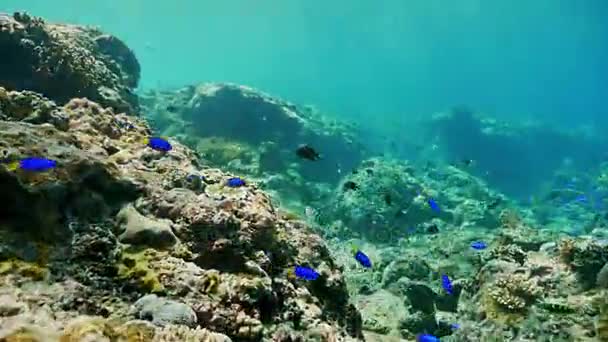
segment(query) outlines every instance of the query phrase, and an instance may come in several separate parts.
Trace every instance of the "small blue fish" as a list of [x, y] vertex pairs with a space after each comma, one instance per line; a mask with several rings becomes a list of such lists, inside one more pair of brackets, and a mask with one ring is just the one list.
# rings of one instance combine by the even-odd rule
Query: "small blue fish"
[[39, 172], [43, 172], [55, 168], [57, 165], [57, 161], [49, 159], [40, 157], [29, 157], [20, 160], [9, 162], [7, 166], [8, 170], [13, 171], [20, 169], [26, 171]]
[[440, 208], [436, 201], [432, 198], [431, 197], [428, 201], [429, 206], [434, 212], [439, 213], [440, 213]]
[[416, 233], [416, 229], [417, 231], [416, 227], [411, 226], [413, 227], [409, 227], [406, 229], [406, 233], [411, 235], [412, 234]]
[[321, 275], [313, 269], [308, 267], [295, 265], [293, 272], [297, 278], [298, 278], [311, 281], [314, 280], [319, 279], [317, 278]]
[[246, 184], [246, 182], [242, 179], [239, 177], [235, 177], [228, 179], [226, 185], [229, 187], [238, 187], [245, 186]]
[[364, 267], [366, 268], [370, 268], [372, 267], [372, 263], [368, 256], [359, 250], [358, 249], [354, 255], [355, 259]]
[[416, 341], [419, 342], [440, 342], [440, 340], [438, 337], [428, 334], [421, 334], [416, 337]]
[[146, 139], [145, 138], [144, 142], [147, 146], [155, 150], [160, 151], [167, 152], [171, 150], [172, 150], [172, 146], [167, 140], [167, 139], [160, 137], [151, 137]]
[[473, 249], [480, 250], [486, 249], [487, 248], [487, 244], [485, 242], [481, 241], [474, 241], [476, 242], [472, 242], [470, 245]]
[[454, 330], [456, 330], [460, 328], [460, 325], [456, 323], [452, 323], [451, 325], [450, 323], [450, 328]]
[[451, 281], [447, 275], [443, 274], [442, 277], [442, 286], [444, 290], [445, 290], [447, 294], [451, 295], [453, 294], [453, 290]]

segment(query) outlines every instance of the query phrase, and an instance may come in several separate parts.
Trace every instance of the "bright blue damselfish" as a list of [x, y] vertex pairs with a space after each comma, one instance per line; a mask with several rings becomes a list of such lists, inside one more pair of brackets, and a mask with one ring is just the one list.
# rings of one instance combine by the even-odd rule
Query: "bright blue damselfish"
[[481, 241], [476, 241], [474, 242], [473, 242], [469, 245], [474, 249], [478, 250], [482, 250], [486, 248], [487, 248], [487, 244], [485, 242]]
[[372, 265], [371, 261], [367, 255], [362, 252], [358, 250], [355, 254], [354, 256], [357, 261], [364, 267], [366, 268], [370, 268], [373, 266]]
[[421, 342], [440, 342], [440, 340], [438, 337], [428, 334], [421, 334], [416, 337], [416, 341]]
[[146, 145], [155, 150], [160, 151], [166, 152], [172, 150], [172, 145], [165, 139], [161, 137], [151, 137], [146, 140]]
[[295, 266], [294, 271], [294, 273], [298, 278], [306, 280], [315, 280], [320, 276], [318, 272], [317, 272], [311, 268], [303, 266]]
[[41, 172], [57, 167], [57, 161], [49, 159], [40, 157], [29, 157], [19, 160], [18, 162], [10, 163], [13, 165], [9, 165], [9, 169], [14, 169], [19, 168], [26, 171]]
[[428, 201], [428, 203], [430, 207], [434, 212], [439, 213], [440, 213], [440, 208], [436, 201], [432, 198], [431, 197]]
[[245, 181], [242, 179], [238, 177], [229, 178], [226, 184], [229, 187], [238, 187], [246, 185]]
[[447, 275], [443, 274], [442, 277], [442, 286], [444, 290], [445, 290], [447, 294], [451, 295], [453, 294], [453, 290], [451, 281]]

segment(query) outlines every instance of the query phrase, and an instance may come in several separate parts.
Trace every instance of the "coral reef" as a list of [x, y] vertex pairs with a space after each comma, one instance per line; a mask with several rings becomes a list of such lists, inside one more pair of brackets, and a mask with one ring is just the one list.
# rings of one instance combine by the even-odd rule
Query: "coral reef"
[[[199, 152], [213, 165], [226, 167], [231, 171], [246, 171], [249, 175], [274, 174], [299, 174], [304, 180], [336, 183], [341, 178], [341, 172], [350, 170], [360, 162], [363, 153], [361, 144], [357, 143], [354, 128], [336, 121], [331, 121], [310, 107], [301, 107], [248, 87], [227, 83], [218, 84], [210, 83], [187, 87], [170, 92], [154, 92], [142, 94], [142, 103], [155, 127], [164, 134], [171, 135]], [[313, 145], [326, 157], [314, 162], [297, 162], [295, 151], [298, 145], [304, 143]]]
[[62, 105], [77, 97], [86, 97], [118, 112], [134, 113], [138, 108], [138, 98], [133, 92], [139, 81], [140, 67], [132, 51], [118, 38], [103, 33], [97, 29], [72, 25], [54, 24], [47, 22], [41, 18], [22, 13], [16, 13], [11, 16], [3, 14], [0, 24], [0, 49], [4, 52], [0, 57], [0, 85], [10, 90], [29, 90], [42, 94]]
[[[22, 121], [32, 113], [0, 122], [0, 147], [10, 159], [38, 155], [57, 160], [58, 167], [43, 174], [0, 168], [0, 185], [12, 202], [0, 208], [3, 266], [1, 291], [5, 293], [17, 292], [18, 283], [24, 296], [41, 295], [40, 300], [27, 302], [27, 309], [8, 308], [10, 322], [0, 322], [0, 326], [18, 326], [17, 322], [30, 322], [34, 330], [14, 329], [0, 335], [4, 338], [18, 334], [34, 334], [35, 327], [44, 327], [49, 335], [56, 334], [62, 340], [90, 337], [114, 339], [119, 334], [109, 317], [121, 324], [136, 317], [151, 320], [154, 325], [178, 324], [199, 325], [238, 340], [260, 340], [272, 337], [281, 326], [293, 327], [295, 334], [304, 331], [319, 338], [354, 339], [361, 337], [360, 313], [350, 305], [343, 277], [322, 240], [310, 232], [303, 222], [282, 220], [266, 194], [251, 184], [238, 188], [224, 186], [230, 176], [217, 169], [202, 168], [192, 151], [173, 141], [173, 150], [169, 153], [155, 151], [141, 143], [150, 131], [143, 121], [121, 115], [88, 100], [74, 99], [60, 107], [31, 92], [3, 92], [11, 97], [30, 97], [29, 104], [50, 104], [53, 115], [41, 116], [51, 121], [55, 115], [67, 118], [67, 131], [45, 122], [29, 123]], [[317, 282], [289, 281], [285, 269], [296, 263], [307, 263], [318, 269], [322, 276]], [[206, 187], [200, 188], [181, 187], [175, 176], [181, 174], [185, 178], [189, 173], [203, 174]], [[170, 330], [165, 326], [159, 334], [193, 340], [211, 333], [180, 329]], [[24, 283], [58, 287], [62, 300], [29, 291]], [[137, 299], [149, 293], [158, 294], [158, 304], [132, 311], [128, 309]], [[35, 310], [48, 310], [49, 305], [53, 306], [46, 322], [27, 320]], [[83, 314], [94, 316], [90, 321], [67, 323]], [[117, 120], [130, 122], [132, 127], [116, 125]], [[22, 241], [38, 241], [31, 247]]]

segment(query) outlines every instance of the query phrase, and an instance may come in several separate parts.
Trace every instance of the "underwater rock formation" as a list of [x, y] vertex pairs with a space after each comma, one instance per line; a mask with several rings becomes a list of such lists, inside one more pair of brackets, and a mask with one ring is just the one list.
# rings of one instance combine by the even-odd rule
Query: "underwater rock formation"
[[[64, 340], [88, 335], [113, 339], [123, 333], [141, 336], [136, 340], [147, 341], [180, 336], [186, 341], [221, 332], [214, 340], [258, 341], [278, 336], [307, 340], [354, 340], [361, 337], [361, 315], [350, 303], [344, 279], [323, 241], [302, 222], [285, 220], [276, 212], [267, 195], [250, 182], [240, 187], [227, 186], [229, 175], [217, 169], [202, 167], [191, 150], [172, 140], [173, 149], [168, 152], [156, 151], [142, 142], [151, 132], [143, 120], [123, 114], [86, 99], [74, 98], [61, 107], [34, 92], [8, 91], [0, 86], [0, 109], [19, 105], [19, 111], [3, 111], [0, 123], [0, 148], [4, 164], [29, 156], [40, 156], [57, 161], [55, 169], [44, 172], [10, 170], [3, 164], [0, 168], [0, 187], [10, 201], [0, 208], [0, 295], [18, 294], [4, 301], [0, 323], [0, 338], [22, 338], [42, 333]], [[316, 282], [290, 279], [287, 271], [296, 264], [307, 264], [322, 274]], [[130, 310], [137, 299], [153, 293], [161, 304]], [[153, 325], [124, 325], [134, 318], [150, 319]], [[186, 178], [192, 174], [205, 175], [197, 187]], [[208, 331], [172, 327], [182, 324], [205, 327]]]
[[87, 98], [104, 106], [113, 108], [117, 112], [126, 112], [135, 114], [138, 109], [138, 98], [133, 92], [139, 82], [140, 66], [132, 51], [118, 38], [105, 34], [94, 28], [71, 25], [49, 23], [41, 18], [22, 13], [11, 15], [0, 13], [0, 85], [9, 90], [29, 90], [41, 94], [62, 105], [76, 97]]
[[[345, 177], [327, 206], [322, 208], [325, 224], [329, 225], [327, 234], [332, 234], [332, 230], [341, 229], [334, 234], [363, 238], [369, 241], [387, 242], [417, 234], [436, 234], [450, 226], [496, 228], [499, 224], [497, 214], [505, 197], [490, 190], [478, 179], [453, 167], [418, 170], [406, 162], [402, 162], [380, 158], [372, 158], [363, 161], [355, 171]], [[432, 198], [439, 208], [432, 208], [429, 203]], [[350, 183], [356, 185], [349, 188]]]
[[481, 116], [466, 107], [457, 107], [448, 112], [435, 115], [427, 124], [432, 136], [440, 139], [440, 147], [447, 155], [449, 159], [469, 158], [475, 161], [474, 172], [505, 193], [514, 196], [528, 195], [536, 190], [540, 190], [539, 185], [552, 177], [554, 172], [567, 160], [577, 170], [584, 171], [601, 159], [603, 151], [608, 145], [606, 140], [563, 131], [544, 124], [510, 124]]
[[[364, 152], [362, 147], [356, 140], [354, 128], [331, 120], [310, 108], [298, 106], [248, 87], [223, 83], [211, 83], [183, 88], [175, 91], [153, 92], [142, 95], [142, 102], [154, 126], [164, 134], [173, 136], [199, 152], [214, 165], [259, 176], [263, 173], [297, 175], [304, 181], [336, 182], [341, 176], [341, 172], [350, 170], [359, 163]], [[311, 144], [321, 153], [322, 159], [314, 161], [298, 160], [295, 151], [299, 144]]]

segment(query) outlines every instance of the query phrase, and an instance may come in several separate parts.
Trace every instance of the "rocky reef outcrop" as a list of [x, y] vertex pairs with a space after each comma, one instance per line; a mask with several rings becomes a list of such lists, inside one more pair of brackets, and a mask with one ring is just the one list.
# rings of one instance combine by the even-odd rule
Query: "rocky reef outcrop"
[[[142, 93], [142, 102], [153, 125], [163, 134], [173, 136], [198, 152], [211, 163], [253, 176], [274, 176], [271, 187], [284, 189], [290, 186], [306, 192], [306, 187], [313, 187], [306, 182], [321, 182], [336, 183], [341, 177], [343, 172], [350, 170], [358, 164], [365, 152], [357, 139], [355, 127], [325, 117], [311, 107], [299, 106], [245, 86], [223, 83], [208, 83], [171, 91]], [[316, 161], [300, 160], [296, 157], [295, 150], [301, 144], [309, 144], [321, 153], [322, 159]]]
[[[191, 149], [170, 138], [172, 149], [166, 153], [149, 148], [145, 141], [152, 133], [146, 121], [133, 115], [138, 99], [131, 92], [140, 77], [138, 63], [128, 48], [117, 39], [92, 29], [52, 23], [23, 14], [0, 15], [1, 66], [10, 68], [0, 73], [0, 186], [7, 201], [0, 209], [0, 339], [38, 341], [107, 340], [151, 341], [262, 341], [341, 341], [361, 339], [361, 316], [349, 300], [344, 277], [322, 240], [302, 222], [289, 219], [277, 212], [266, 193], [249, 180], [239, 187], [228, 186], [228, 179], [235, 176], [203, 164]], [[56, 167], [45, 172], [9, 169], [9, 163], [33, 156], [56, 160]], [[293, 265], [307, 265], [319, 271], [319, 280], [307, 282], [292, 276]]]
[[41, 94], [63, 106], [73, 98], [87, 98], [100, 104], [104, 107], [111, 107], [117, 112], [125, 112], [136, 114], [138, 109], [138, 98], [133, 91], [137, 87], [140, 76], [140, 66], [133, 52], [118, 38], [91, 27], [50, 23], [38, 17], [34, 17], [24, 13], [16, 13], [12, 15], [0, 13], [0, 84], [7, 90], [28, 90]]
[[[455, 167], [430, 166], [423, 168], [417, 168], [406, 162], [392, 160], [384, 158], [371, 158], [365, 160], [352, 172], [346, 175], [334, 191], [330, 201], [323, 207], [319, 208], [321, 225], [326, 225], [325, 231], [330, 235], [359, 238], [376, 242], [390, 242], [418, 234], [435, 234], [452, 229], [468, 227], [483, 227], [490, 230], [499, 226], [498, 213], [506, 203], [506, 198], [499, 193], [489, 190], [482, 181]], [[432, 200], [438, 206], [434, 209], [428, 202]]]
[[428, 122], [428, 128], [437, 139], [438, 145], [450, 160], [472, 159], [477, 163], [474, 171], [479, 176], [509, 195], [516, 196], [528, 195], [540, 189], [539, 185], [552, 178], [554, 171], [567, 163], [571, 169], [586, 171], [603, 158], [603, 151], [608, 144], [605, 139], [578, 132], [569, 132], [543, 124], [527, 123], [517, 124], [502, 122], [488, 117], [484, 117], [465, 107], [457, 107], [450, 111], [436, 115]]

